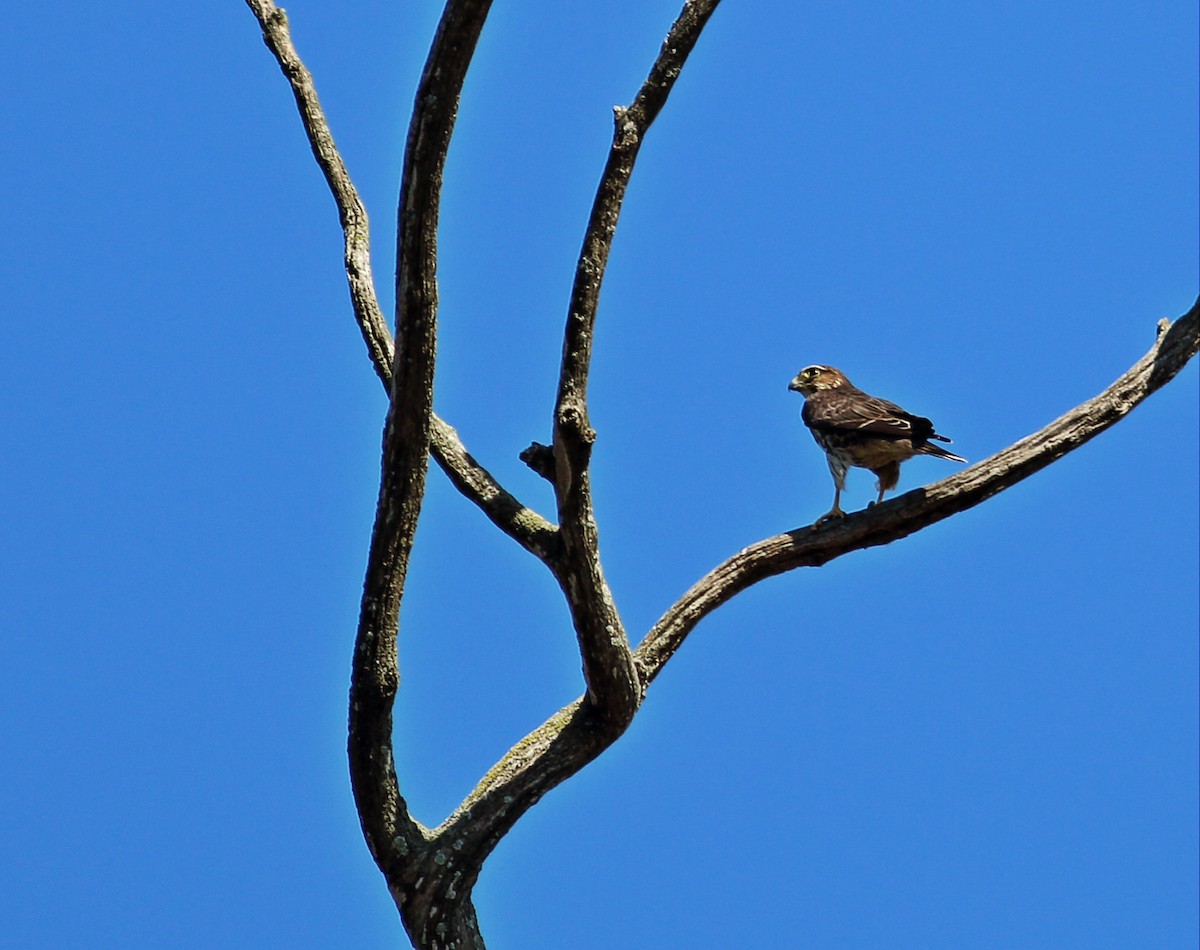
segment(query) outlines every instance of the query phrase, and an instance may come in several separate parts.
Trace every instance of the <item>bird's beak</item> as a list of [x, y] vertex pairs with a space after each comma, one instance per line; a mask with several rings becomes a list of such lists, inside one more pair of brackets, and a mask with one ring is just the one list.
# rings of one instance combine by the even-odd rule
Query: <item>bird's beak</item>
[[794, 378], [788, 385], [788, 390], [790, 391], [801, 392], [801, 387], [798, 378]]

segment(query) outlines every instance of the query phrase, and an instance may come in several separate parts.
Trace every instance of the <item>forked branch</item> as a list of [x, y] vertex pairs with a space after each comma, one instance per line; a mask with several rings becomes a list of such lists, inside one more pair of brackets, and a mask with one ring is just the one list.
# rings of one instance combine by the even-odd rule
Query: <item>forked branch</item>
[[[337, 207], [344, 236], [344, 262], [353, 310], [373, 367], [386, 392], [390, 394], [394, 359], [394, 340], [380, 308], [372, 274], [368, 215], [335, 143], [312, 78], [295, 48], [285, 12], [268, 0], [246, 0], [261, 26], [265, 43], [273, 53], [292, 90], [313, 154], [325, 177]], [[487, 470], [470, 455], [454, 428], [433, 414], [430, 432], [430, 454], [464, 496], [474, 502], [495, 525], [550, 565], [558, 551], [557, 529], [548, 520], [507, 492]]]
[[[816, 566], [852, 551], [896, 540], [979, 503], [1045, 467], [1109, 427], [1176, 375], [1198, 351], [1198, 306], [1171, 325], [1163, 320], [1155, 347], [1109, 388], [1039, 431], [963, 472], [821, 529], [803, 528], [757, 542], [724, 562], [691, 587], [632, 651], [602, 571], [589, 480], [591, 448], [595, 437], [588, 420], [587, 385], [599, 296], [619, 213], [640, 145], [719, 0], [688, 0], [631, 106], [616, 109], [614, 136], [580, 252], [568, 313], [554, 417], [554, 445], [547, 470], [553, 475], [560, 529], [516, 500], [467, 451], [453, 429], [431, 413], [437, 308], [437, 223], [443, 169], [463, 81], [490, 5], [489, 0], [449, 0], [420, 83], [407, 144], [398, 220], [397, 303], [398, 348], [380, 311], [371, 272], [367, 215], [332, 139], [311, 78], [292, 46], [285, 15], [268, 0], [246, 0], [292, 88], [309, 140], [338, 207], [345, 239], [345, 266], [354, 310], [374, 367], [390, 394], [380, 491], [354, 657], [349, 746], [352, 778], [364, 834], [416, 946], [483, 948], [469, 895], [481, 868], [496, 843], [540, 797], [593, 760], [621, 734], [638, 709], [647, 688], [702, 618], [759, 580], [802, 566]], [[500, 528], [551, 567], [567, 598], [583, 661], [587, 692], [511, 749], [442, 825], [430, 831], [409, 816], [392, 761], [392, 708], [398, 681], [396, 643], [399, 609], [430, 453], [455, 483]]]

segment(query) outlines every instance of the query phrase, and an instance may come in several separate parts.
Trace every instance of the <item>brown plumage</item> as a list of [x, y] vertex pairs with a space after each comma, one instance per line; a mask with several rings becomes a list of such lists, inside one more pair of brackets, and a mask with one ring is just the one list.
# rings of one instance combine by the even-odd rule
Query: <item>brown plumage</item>
[[829, 366], [813, 365], [802, 370], [789, 384], [789, 390], [799, 392], [805, 397], [802, 419], [826, 454], [835, 487], [834, 507], [815, 523], [845, 516], [840, 507], [840, 495], [845, 487], [846, 471], [852, 466], [867, 468], [877, 476], [879, 493], [875, 503], [881, 502], [885, 493], [898, 483], [901, 463], [920, 453], [959, 462], [966, 460], [929, 442], [935, 440], [948, 443], [952, 440], [937, 433], [929, 419], [911, 414], [891, 402], [871, 396], [855, 387], [841, 371]]

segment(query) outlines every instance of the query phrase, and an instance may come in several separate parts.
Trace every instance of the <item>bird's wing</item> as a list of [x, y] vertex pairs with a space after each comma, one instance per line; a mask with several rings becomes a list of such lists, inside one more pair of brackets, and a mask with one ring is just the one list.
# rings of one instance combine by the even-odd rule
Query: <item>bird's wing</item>
[[886, 438], [904, 438], [927, 439], [935, 432], [929, 419], [910, 414], [897, 405], [856, 390], [843, 388], [816, 393], [807, 400], [802, 416], [805, 423], [811, 427], [830, 432], [855, 433]]

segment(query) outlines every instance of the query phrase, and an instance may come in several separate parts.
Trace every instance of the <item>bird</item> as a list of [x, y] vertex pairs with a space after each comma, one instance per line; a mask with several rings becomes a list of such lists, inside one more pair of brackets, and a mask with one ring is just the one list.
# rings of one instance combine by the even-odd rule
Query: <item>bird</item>
[[917, 455], [928, 455], [963, 463], [965, 459], [933, 444], [931, 440], [950, 443], [951, 439], [937, 433], [929, 418], [911, 414], [894, 403], [870, 395], [855, 387], [841, 370], [825, 365], [811, 365], [801, 370], [789, 383], [788, 389], [805, 397], [801, 418], [825, 453], [835, 487], [833, 507], [814, 523], [814, 527], [846, 516], [840, 506], [840, 496], [845, 487], [846, 474], [850, 466], [867, 468], [877, 476], [878, 498], [867, 507], [883, 502], [884, 493], [898, 484], [901, 463]]

